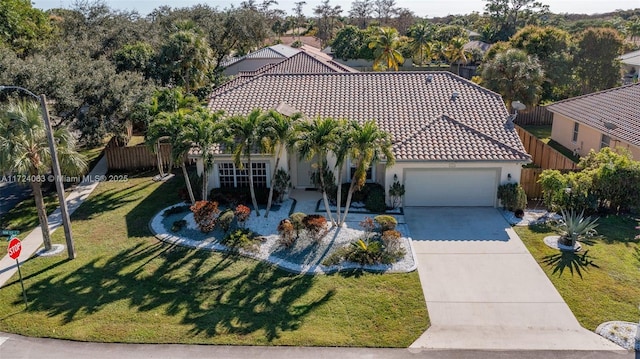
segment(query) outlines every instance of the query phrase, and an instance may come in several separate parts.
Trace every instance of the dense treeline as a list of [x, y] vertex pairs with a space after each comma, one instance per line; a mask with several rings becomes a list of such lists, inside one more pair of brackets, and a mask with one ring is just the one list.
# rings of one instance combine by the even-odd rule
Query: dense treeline
[[[338, 58], [363, 58], [375, 60], [374, 69], [393, 70], [408, 57], [418, 66], [454, 65], [451, 71], [458, 72], [461, 64], [480, 65], [478, 82], [502, 94], [507, 102], [518, 100], [531, 104], [556, 100], [617, 85], [620, 76], [616, 57], [624, 51], [634, 49], [634, 41], [640, 40], [640, 9], [617, 12], [600, 16], [552, 14], [544, 4], [527, 0], [486, 0], [485, 12], [434, 19], [419, 19], [410, 10], [397, 7], [395, 0], [354, 0], [349, 10], [325, 0], [313, 9], [313, 18], [304, 16], [304, 2], [299, 2], [288, 12], [277, 8], [277, 2], [272, 0], [248, 0], [235, 7], [221, 9], [203, 5], [186, 8], [159, 7], [146, 16], [133, 12], [114, 10], [99, 1], [79, 1], [70, 9], [54, 9], [46, 12], [33, 8], [28, 0], [3, 0], [0, 6], [0, 84], [18, 85], [49, 96], [55, 125], [69, 124], [77, 129], [82, 143], [90, 145], [100, 142], [107, 135], [126, 136], [137, 123], [146, 124], [154, 113], [149, 108], [153, 94], [161, 87], [182, 87], [185, 92], [204, 100], [212, 88], [224, 80], [220, 67], [226, 58], [244, 54], [270, 43], [277, 43], [284, 34], [315, 36], [325, 45], [331, 45]], [[494, 46], [486, 53], [464, 48], [471, 36]], [[526, 79], [516, 71], [504, 74], [504, 64], [527, 73]], [[11, 94], [2, 91], [0, 100]]]

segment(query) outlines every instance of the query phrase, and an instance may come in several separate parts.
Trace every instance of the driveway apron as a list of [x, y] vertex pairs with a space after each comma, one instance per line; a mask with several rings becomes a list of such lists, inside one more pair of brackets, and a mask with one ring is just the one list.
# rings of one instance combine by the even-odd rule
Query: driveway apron
[[518, 349], [591, 350], [624, 350], [592, 332], [582, 328], [569, 308], [538, 264], [530, 254], [520, 239], [497, 209], [485, 207], [410, 207], [405, 209], [405, 220], [411, 233], [421, 282], [432, 326], [410, 347], [415, 348], [495, 349], [500, 350]]

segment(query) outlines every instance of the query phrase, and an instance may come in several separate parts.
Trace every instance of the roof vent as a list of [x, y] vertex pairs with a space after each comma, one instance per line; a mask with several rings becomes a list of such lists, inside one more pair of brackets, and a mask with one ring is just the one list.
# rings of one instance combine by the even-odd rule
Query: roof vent
[[507, 116], [507, 119], [505, 125], [507, 129], [513, 129], [515, 128], [514, 121], [517, 116], [517, 114], [511, 114]]
[[454, 91], [451, 96], [451, 100], [454, 101], [461, 95], [456, 91]]
[[611, 122], [604, 122], [604, 125], [607, 130], [611, 131], [617, 129], [618, 127], [617, 125]]
[[433, 76], [432, 74], [428, 74], [426, 78], [426, 82], [429, 83], [431, 83], [433, 80]]

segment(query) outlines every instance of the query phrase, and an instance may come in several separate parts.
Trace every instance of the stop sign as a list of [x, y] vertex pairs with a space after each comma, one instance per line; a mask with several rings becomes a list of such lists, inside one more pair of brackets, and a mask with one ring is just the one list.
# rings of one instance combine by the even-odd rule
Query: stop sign
[[19, 257], [21, 250], [21, 241], [17, 238], [13, 237], [9, 243], [8, 248], [8, 253], [11, 259], [16, 259]]

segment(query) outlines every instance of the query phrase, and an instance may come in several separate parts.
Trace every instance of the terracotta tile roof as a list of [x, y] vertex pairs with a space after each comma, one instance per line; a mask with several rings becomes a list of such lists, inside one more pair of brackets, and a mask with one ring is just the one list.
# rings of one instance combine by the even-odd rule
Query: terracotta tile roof
[[[564, 100], [547, 106], [548, 110], [592, 127], [604, 133], [608, 133], [615, 138], [627, 142], [636, 146], [640, 146], [640, 83], [637, 83]], [[608, 130], [604, 123], [614, 124], [616, 129]]]
[[308, 119], [319, 116], [351, 119], [360, 121], [375, 120], [381, 129], [390, 133], [394, 143], [394, 150], [397, 160], [437, 160], [465, 161], [490, 160], [527, 161], [531, 158], [525, 151], [515, 130], [505, 125], [508, 113], [500, 96], [464, 79], [447, 72], [394, 72], [376, 73], [281, 74], [261, 74], [235, 87], [213, 95], [208, 103], [211, 110], [223, 109], [228, 115], [247, 114], [254, 108], [273, 109], [284, 104], [303, 113]]
[[285, 45], [278, 44], [268, 47], [263, 48], [250, 53], [241, 57], [233, 58], [229, 60], [222, 63], [221, 67], [227, 67], [245, 59], [269, 59], [280, 58], [284, 59], [292, 56], [301, 51]]

